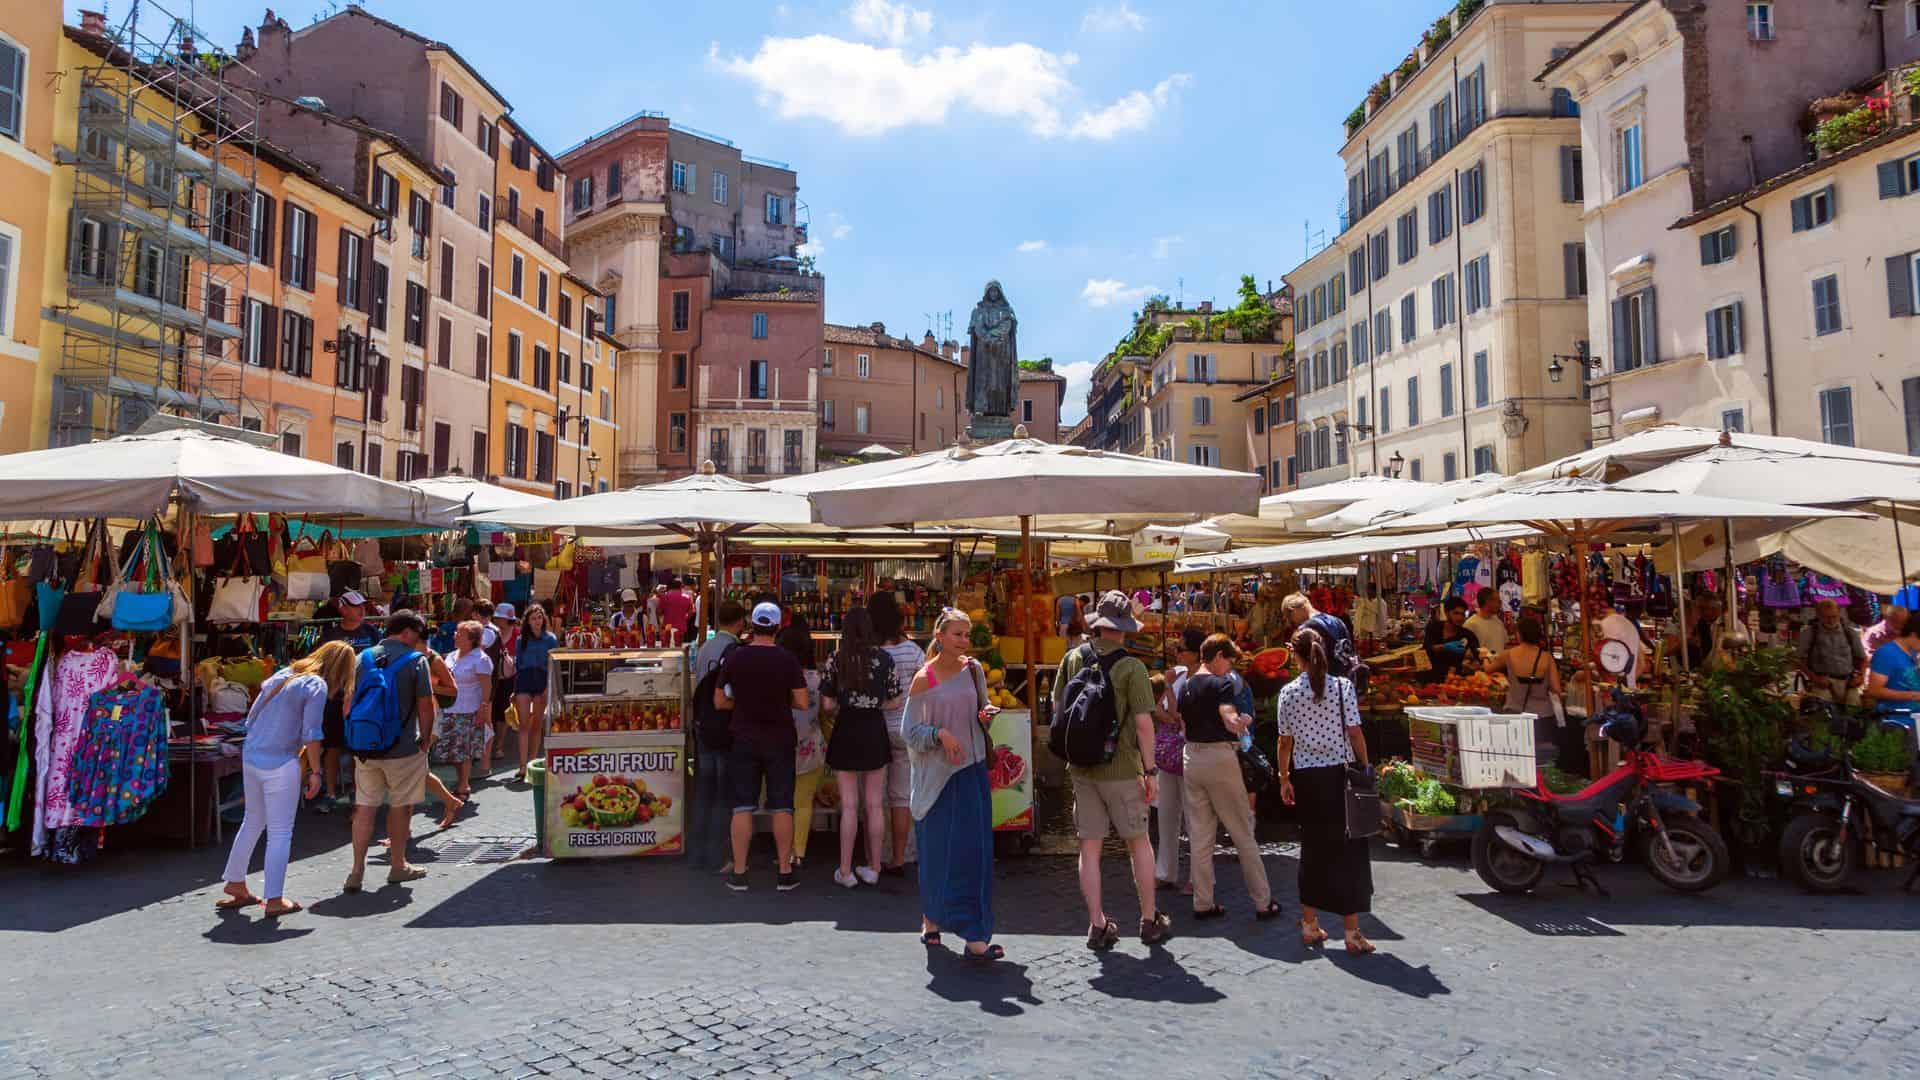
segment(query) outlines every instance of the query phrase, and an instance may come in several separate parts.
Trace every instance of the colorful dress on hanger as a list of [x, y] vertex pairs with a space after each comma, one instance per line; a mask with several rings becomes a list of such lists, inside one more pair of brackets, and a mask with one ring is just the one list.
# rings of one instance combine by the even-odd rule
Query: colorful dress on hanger
[[82, 738], [89, 701], [94, 693], [112, 683], [119, 673], [117, 654], [107, 648], [90, 651], [69, 651], [54, 664], [52, 677], [43, 684], [36, 700], [36, 765], [38, 780], [32, 847], [34, 855], [47, 853], [49, 833], [78, 825], [69, 794], [75, 752]]
[[151, 686], [131, 686], [94, 693], [89, 701], [81, 740], [72, 759], [69, 795], [76, 826], [104, 826], [125, 824], [138, 819], [167, 785], [169, 773], [167, 748], [168, 714], [163, 691]]

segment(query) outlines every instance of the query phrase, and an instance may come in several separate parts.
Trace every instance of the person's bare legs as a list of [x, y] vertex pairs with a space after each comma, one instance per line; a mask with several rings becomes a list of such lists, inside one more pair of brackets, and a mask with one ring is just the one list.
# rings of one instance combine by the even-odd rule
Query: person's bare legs
[[1151, 921], [1157, 914], [1154, 854], [1150, 837], [1145, 832], [1127, 842], [1133, 875], [1139, 900], [1142, 921]]
[[514, 698], [514, 707], [519, 717], [518, 742], [519, 769], [516, 778], [524, 781], [531, 756], [530, 751], [533, 744], [535, 724], [531, 717], [533, 699], [531, 695], [517, 693]]
[[341, 752], [338, 748], [322, 750], [322, 773], [323, 789], [327, 800], [332, 801], [338, 798], [338, 780]]
[[730, 823], [730, 833], [733, 861], [733, 872], [741, 874], [746, 873], [748, 852], [752, 838], [753, 826], [753, 815], [751, 811], [734, 811]]
[[860, 774], [838, 769], [834, 775], [839, 792], [839, 863], [838, 874], [843, 878], [852, 876], [853, 857], [860, 804]]
[[[410, 839], [410, 825], [413, 809], [412, 805], [397, 805], [388, 807], [389, 841], [389, 875], [393, 876], [407, 871], [411, 868], [407, 858], [407, 850]], [[359, 868], [358, 854], [356, 850], [356, 872]], [[368, 814], [370, 834], [372, 814]]]
[[367, 853], [372, 841], [376, 817], [380, 807], [356, 804], [353, 808], [352, 829], [352, 844], [353, 862], [348, 882], [356, 888], [363, 877]]
[[1344, 944], [1348, 952], [1362, 954], [1375, 952], [1375, 947], [1360, 932], [1358, 914], [1343, 915]]
[[463, 797], [471, 792], [473, 760], [464, 758], [457, 764], [457, 783], [455, 791], [456, 796]]
[[778, 871], [782, 874], [788, 873], [793, 869], [791, 864], [794, 827], [794, 816], [791, 810], [773, 812], [772, 819], [772, 830], [776, 846]]
[[892, 858], [889, 865], [896, 867], [904, 867], [909, 839], [913, 824], [910, 807], [891, 807], [890, 811], [892, 832]]
[[1080, 886], [1089, 919], [1088, 925], [1090, 930], [1097, 930], [1105, 927], [1107, 920], [1102, 904], [1101, 859], [1103, 839], [1081, 839], [1079, 845], [1078, 873]]
[[439, 827], [444, 828], [452, 826], [459, 811], [464, 805], [464, 800], [455, 796], [437, 776], [429, 768], [425, 782], [428, 792], [443, 804], [443, 814], [439, 822]]
[[883, 768], [862, 775], [867, 831], [868, 865], [876, 875], [882, 867], [881, 859], [883, 846], [885, 823], [885, 799], [887, 779], [887, 770]]
[[529, 728], [527, 719], [523, 715], [523, 743], [530, 742], [531, 750], [523, 755], [528, 761], [543, 755], [544, 727], [544, 719], [549, 700], [549, 693], [544, 691], [531, 699], [530, 704], [532, 722]]

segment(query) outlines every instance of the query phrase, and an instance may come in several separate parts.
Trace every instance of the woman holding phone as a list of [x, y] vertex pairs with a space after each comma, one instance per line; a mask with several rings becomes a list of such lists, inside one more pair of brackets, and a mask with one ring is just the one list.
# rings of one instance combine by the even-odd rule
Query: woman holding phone
[[992, 890], [993, 864], [991, 792], [986, 763], [993, 746], [986, 730], [996, 709], [988, 705], [985, 675], [968, 653], [969, 617], [949, 608], [936, 619], [931, 658], [911, 682], [901, 731], [910, 753], [911, 814], [914, 820], [922, 910], [922, 944], [939, 945], [943, 929], [963, 938], [966, 958], [985, 964], [1005, 957], [1003, 948], [991, 943], [993, 931]]

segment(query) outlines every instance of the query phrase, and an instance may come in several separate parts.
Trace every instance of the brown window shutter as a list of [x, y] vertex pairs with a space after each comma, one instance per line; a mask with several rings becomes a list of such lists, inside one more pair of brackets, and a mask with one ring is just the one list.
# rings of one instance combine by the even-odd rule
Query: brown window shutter
[[306, 258], [302, 270], [302, 286], [312, 292], [315, 284], [315, 268], [317, 261], [317, 215], [310, 213], [306, 215]]
[[339, 229], [336, 265], [337, 298], [340, 303], [350, 306], [357, 306], [348, 293], [349, 230], [344, 227]]
[[290, 206], [287, 216], [287, 228], [282, 232], [280, 253], [281, 265], [281, 276], [284, 283], [298, 285], [300, 280], [298, 270], [293, 258], [293, 220]]
[[262, 263], [270, 268], [274, 265], [275, 253], [275, 215], [276, 207], [275, 200], [270, 196], [263, 196], [261, 201], [262, 233]]
[[262, 366], [270, 369], [276, 366], [279, 337], [279, 309], [271, 305], [262, 304], [262, 313], [261, 340], [259, 351]]

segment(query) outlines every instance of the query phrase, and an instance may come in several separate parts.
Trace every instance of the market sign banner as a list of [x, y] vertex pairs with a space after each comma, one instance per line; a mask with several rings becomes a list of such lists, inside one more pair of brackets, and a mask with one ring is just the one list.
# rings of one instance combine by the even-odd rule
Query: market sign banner
[[681, 854], [684, 846], [685, 747], [677, 734], [671, 743], [634, 736], [612, 736], [585, 746], [549, 749], [545, 806], [547, 853], [554, 858]]
[[1136, 564], [1174, 561], [1183, 555], [1183, 535], [1178, 529], [1165, 529], [1148, 527], [1135, 534], [1131, 540], [1131, 561]]
[[1010, 710], [997, 713], [989, 729], [989, 737], [992, 744], [988, 760], [993, 828], [997, 831], [1025, 832], [1033, 829], [1033, 789], [1031, 713], [1025, 710]]

